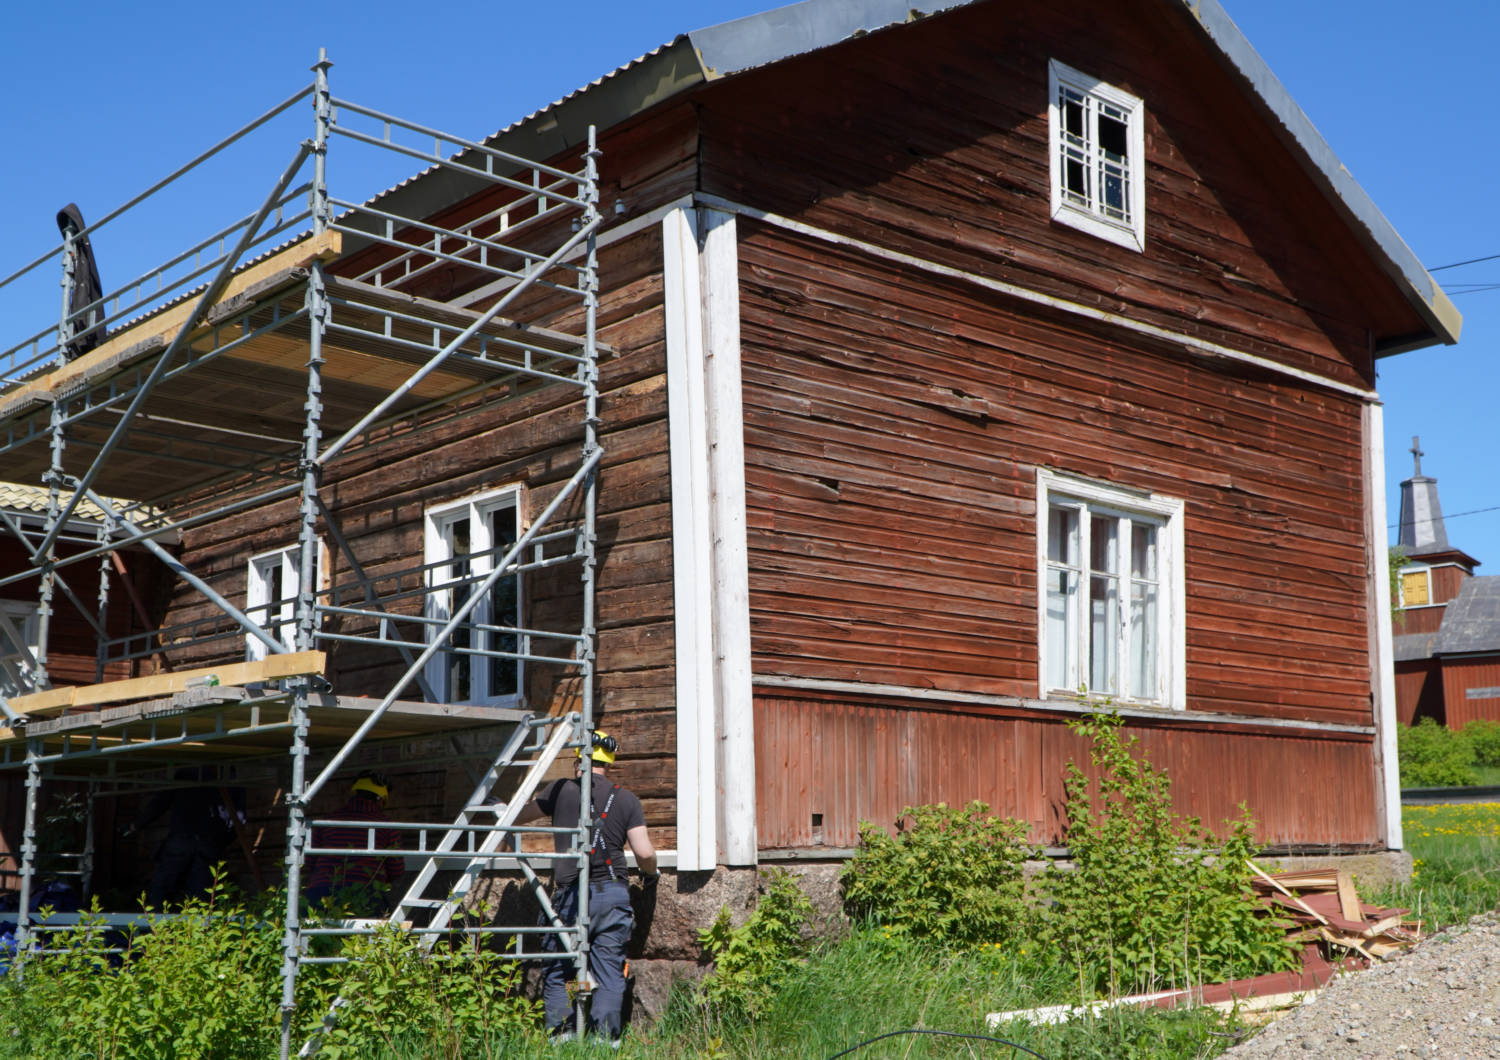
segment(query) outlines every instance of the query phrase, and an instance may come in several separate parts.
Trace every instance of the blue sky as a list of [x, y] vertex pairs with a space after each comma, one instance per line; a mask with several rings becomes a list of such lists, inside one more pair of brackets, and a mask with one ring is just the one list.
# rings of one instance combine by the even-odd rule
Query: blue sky
[[[0, 37], [0, 60], [6, 103], [0, 111], [0, 137], [9, 155], [0, 170], [0, 277], [55, 243], [52, 215], [66, 200], [77, 200], [91, 220], [306, 83], [320, 45], [329, 49], [335, 94], [459, 134], [481, 137], [687, 30], [765, 9], [762, 0], [522, 5], [461, 0], [429, 5], [379, 0], [312, 4], [270, 0], [251, 6], [83, 0], [70, 5], [11, 4]], [[1428, 267], [1500, 253], [1500, 219], [1487, 212], [1500, 156], [1490, 79], [1500, 7], [1480, 0], [1447, 0], [1418, 7], [1389, 0], [1224, 0], [1228, 10], [1358, 180]], [[1466, 317], [1459, 346], [1418, 351], [1382, 361], [1380, 389], [1385, 399], [1390, 517], [1397, 518], [1397, 483], [1411, 472], [1410, 436], [1422, 437], [1424, 471], [1438, 477], [1451, 541], [1500, 573], [1500, 509], [1500, 478], [1494, 437], [1500, 394], [1493, 351], [1500, 338], [1500, 290], [1458, 295], [1462, 284], [1500, 283], [1500, 260], [1436, 273]], [[305, 109], [298, 107], [277, 142], [251, 145], [258, 164], [209, 173], [220, 222], [251, 209], [285, 159], [289, 145], [311, 130]], [[56, 320], [57, 276], [50, 270], [0, 292], [0, 340]], [[149, 246], [147, 233], [122, 227], [97, 240], [106, 285], [156, 263], [168, 248]], [[179, 218], [149, 217], [148, 226], [169, 231]], [[374, 175], [373, 191], [405, 174]]]

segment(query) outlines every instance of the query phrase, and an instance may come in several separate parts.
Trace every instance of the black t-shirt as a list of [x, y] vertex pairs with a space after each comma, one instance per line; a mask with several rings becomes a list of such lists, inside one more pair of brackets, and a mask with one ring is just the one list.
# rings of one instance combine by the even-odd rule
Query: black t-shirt
[[[629, 829], [645, 824], [641, 803], [633, 793], [595, 774], [592, 778], [592, 792], [594, 844], [590, 861], [590, 880], [596, 883], [614, 877], [625, 880], [627, 874], [623, 851]], [[549, 814], [555, 827], [572, 827], [578, 824], [581, 799], [581, 787], [578, 779], [559, 779], [548, 786], [536, 801], [543, 811]], [[556, 885], [575, 883], [578, 874], [576, 862], [560, 860], [554, 863], [553, 878]], [[568, 850], [570, 836], [559, 834], [554, 837], [556, 852]]]

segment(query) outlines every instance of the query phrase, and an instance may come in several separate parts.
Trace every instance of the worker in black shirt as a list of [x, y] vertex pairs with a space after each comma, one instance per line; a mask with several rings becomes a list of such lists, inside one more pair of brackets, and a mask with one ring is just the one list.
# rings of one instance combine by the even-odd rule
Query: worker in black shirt
[[[626, 985], [624, 975], [626, 948], [634, 927], [623, 849], [628, 845], [649, 887], [658, 879], [657, 858], [646, 828], [640, 800], [631, 792], [609, 781], [607, 771], [615, 762], [616, 741], [602, 731], [593, 732], [589, 757], [592, 770], [591, 794], [593, 831], [589, 866], [589, 971], [593, 986], [588, 1029], [617, 1043], [621, 1033], [621, 1013]], [[581, 799], [580, 779], [555, 780], [517, 816], [521, 824], [550, 815], [554, 828], [573, 828], [578, 824]], [[544, 967], [545, 1020], [554, 1040], [567, 1040], [577, 1032], [566, 988], [570, 967], [565, 959], [548, 959]], [[559, 917], [569, 925], [576, 923], [578, 907], [578, 864], [562, 858], [554, 863], [552, 904]], [[560, 952], [564, 947], [558, 935], [548, 935], [542, 946], [548, 952]], [[555, 836], [556, 851], [566, 851], [571, 837], [562, 833]], [[578, 750], [578, 776], [583, 772], [583, 751]]]

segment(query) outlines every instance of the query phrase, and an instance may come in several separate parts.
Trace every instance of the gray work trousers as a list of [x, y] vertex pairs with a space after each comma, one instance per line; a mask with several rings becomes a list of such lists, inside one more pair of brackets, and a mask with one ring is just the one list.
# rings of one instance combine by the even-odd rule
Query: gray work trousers
[[[590, 950], [589, 955], [589, 973], [595, 985], [590, 1005], [588, 1023], [590, 1031], [618, 1039], [622, 1029], [622, 1009], [626, 987], [624, 972], [626, 949], [635, 926], [626, 880], [591, 881], [589, 909]], [[550, 959], [544, 962], [543, 989], [547, 1028], [552, 1033], [573, 1028], [573, 1011], [568, 999], [566, 985], [575, 967], [565, 959]], [[578, 908], [577, 885], [567, 885], [557, 890], [552, 899], [555, 910], [566, 925], [576, 923]], [[546, 935], [543, 941], [543, 951], [560, 952], [565, 948], [557, 935]]]

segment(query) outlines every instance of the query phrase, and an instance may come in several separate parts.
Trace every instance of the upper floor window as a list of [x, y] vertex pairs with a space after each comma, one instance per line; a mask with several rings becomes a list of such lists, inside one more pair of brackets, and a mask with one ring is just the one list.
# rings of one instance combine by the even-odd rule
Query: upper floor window
[[1144, 249], [1144, 156], [1143, 105], [1140, 99], [1053, 59], [1049, 64], [1049, 117], [1051, 152], [1051, 203], [1053, 219], [1128, 248]]
[[[429, 566], [427, 604], [430, 637], [471, 599], [473, 593], [520, 537], [520, 488], [512, 487], [429, 509], [425, 521], [425, 557]], [[499, 705], [517, 703], [522, 683], [519, 631], [523, 579], [518, 574], [500, 578], [452, 635], [445, 650], [435, 654], [426, 671], [429, 684], [442, 702]]]
[[1041, 696], [1084, 693], [1138, 703], [1182, 708], [1185, 688], [1181, 501], [1116, 488], [1043, 470], [1038, 472]]
[[[250, 557], [248, 564], [246, 602], [246, 614], [289, 650], [296, 650], [296, 605], [300, 579], [300, 545], [293, 545]], [[246, 658], [253, 661], [266, 658], [270, 648], [258, 638], [246, 635]], [[323, 582], [328, 560], [319, 542], [317, 570], [319, 587]]]

